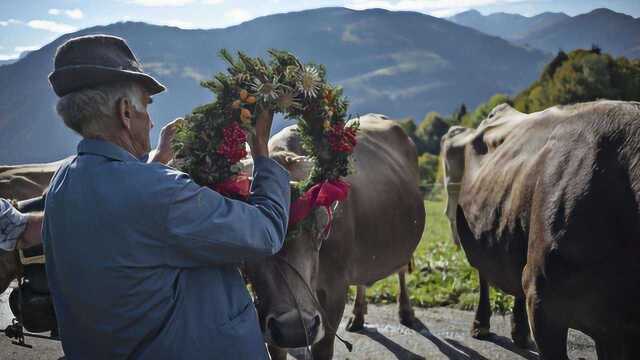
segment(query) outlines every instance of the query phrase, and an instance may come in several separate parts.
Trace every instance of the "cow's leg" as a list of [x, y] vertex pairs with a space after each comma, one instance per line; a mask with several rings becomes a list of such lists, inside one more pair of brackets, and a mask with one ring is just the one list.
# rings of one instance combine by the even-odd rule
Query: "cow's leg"
[[399, 292], [398, 296], [399, 312], [400, 323], [406, 326], [412, 328], [415, 322], [415, 316], [410, 300], [406, 284], [406, 270], [402, 270], [398, 273], [399, 281]]
[[544, 280], [541, 274], [536, 273], [528, 263], [524, 268], [523, 277], [523, 287], [525, 291], [527, 311], [534, 338], [537, 344], [541, 360], [568, 360], [567, 351], [567, 344], [568, 326], [552, 316], [548, 311], [549, 304], [545, 304], [544, 293]]
[[513, 312], [511, 320], [511, 336], [514, 343], [519, 347], [525, 349], [529, 347], [530, 341], [530, 331], [526, 308], [526, 302], [524, 296], [520, 297], [515, 297]]
[[486, 339], [490, 333], [490, 327], [491, 309], [489, 295], [489, 287], [488, 283], [480, 273], [479, 275], [480, 293], [478, 306], [477, 307], [475, 317], [471, 331], [471, 337], [478, 339]]
[[323, 321], [327, 322], [324, 327], [325, 331], [325, 335], [322, 340], [312, 346], [313, 360], [329, 360], [333, 358], [335, 336], [345, 307], [347, 296], [348, 285], [341, 286], [337, 285], [323, 292], [322, 296], [319, 296], [321, 304], [324, 308], [326, 317]]
[[272, 360], [286, 360], [287, 356], [287, 352], [286, 349], [284, 349], [270, 345], [268, 345], [268, 351], [270, 356]]
[[356, 295], [355, 301], [353, 309], [353, 317], [349, 319], [346, 330], [352, 332], [356, 332], [364, 329], [364, 324], [365, 316], [367, 313], [366, 286], [362, 285], [358, 285]]

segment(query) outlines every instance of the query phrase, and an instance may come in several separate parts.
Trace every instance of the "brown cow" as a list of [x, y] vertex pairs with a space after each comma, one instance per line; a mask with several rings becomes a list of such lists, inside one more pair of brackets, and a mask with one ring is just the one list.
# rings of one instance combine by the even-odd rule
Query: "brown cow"
[[[407, 265], [422, 235], [425, 219], [424, 205], [418, 183], [417, 154], [412, 142], [395, 122], [372, 115], [360, 117], [361, 128], [354, 154], [355, 172], [346, 179], [351, 185], [351, 191], [347, 200], [340, 204], [336, 210], [330, 235], [324, 240], [320, 235], [327, 222], [325, 209], [314, 210], [315, 227], [302, 229], [286, 242], [282, 251], [275, 256], [258, 263], [247, 264], [249, 278], [257, 295], [257, 305], [260, 321], [274, 359], [284, 359], [286, 355], [282, 348], [300, 347], [312, 345], [313, 359], [332, 359], [334, 340], [347, 298], [347, 290], [350, 285], [369, 285], [402, 269]], [[270, 150], [300, 151], [295, 132], [288, 128], [281, 134], [275, 136], [270, 143]], [[401, 286], [403, 291], [400, 301], [400, 313], [404, 323], [413, 323], [413, 316], [405, 286]], [[363, 286], [356, 307], [355, 329], [363, 319]], [[298, 166], [305, 166], [303, 162], [293, 160], [302, 158], [295, 156], [286, 157], [291, 161], [282, 163], [294, 174]]]
[[[24, 200], [42, 195], [54, 173], [64, 160], [55, 162], [42, 164], [12, 165], [14, 166], [0, 166], [0, 197], [12, 200]], [[15, 252], [0, 251], [0, 294], [4, 292], [10, 284], [16, 277], [20, 270]]]
[[[566, 359], [567, 330], [571, 327], [583, 331], [595, 340], [599, 359], [640, 359], [639, 350], [632, 340], [640, 338], [640, 280], [637, 256], [640, 246], [636, 240], [640, 235], [639, 209], [640, 193], [640, 103], [600, 101], [570, 106], [556, 107], [526, 116], [505, 105], [497, 107], [476, 131], [453, 129], [443, 140], [446, 168], [457, 167], [461, 178], [450, 178], [449, 183], [460, 188], [458, 199], [448, 199], [456, 204], [455, 230], [471, 264], [478, 269], [482, 279], [516, 296], [515, 314], [520, 314], [519, 329], [524, 329], [522, 310], [524, 296], [533, 334], [543, 359]], [[483, 311], [481, 302], [476, 317], [488, 331], [488, 307]]]

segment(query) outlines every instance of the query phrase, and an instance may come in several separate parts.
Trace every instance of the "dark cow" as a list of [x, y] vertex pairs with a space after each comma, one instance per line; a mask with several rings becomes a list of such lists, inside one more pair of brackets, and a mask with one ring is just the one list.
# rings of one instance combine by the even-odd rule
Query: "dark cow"
[[[0, 197], [11, 200], [24, 200], [36, 197], [42, 195], [54, 173], [64, 160], [51, 163], [4, 166], [0, 166]], [[15, 252], [0, 251], [0, 294], [4, 292], [20, 271], [20, 266]]]
[[479, 270], [484, 288], [474, 327], [488, 330], [489, 312], [486, 281], [516, 297], [514, 339], [525, 336], [524, 297], [533, 334], [543, 359], [566, 359], [567, 328], [579, 329], [595, 339], [599, 359], [639, 359], [640, 352], [632, 340], [640, 339], [640, 263], [636, 260], [640, 249], [640, 222], [638, 217], [640, 196], [640, 102], [599, 101], [569, 106], [560, 106], [526, 116], [505, 105], [497, 107], [477, 130], [452, 129], [443, 140], [443, 154], [447, 171], [456, 168], [447, 179], [454, 191], [459, 188], [458, 199], [448, 199], [456, 205], [455, 228], [460, 242], [471, 264]]
[[[424, 205], [419, 187], [416, 150], [411, 141], [396, 123], [379, 116], [370, 115], [360, 118], [361, 129], [353, 156], [355, 172], [345, 179], [351, 184], [351, 191], [347, 200], [337, 205], [330, 235], [325, 239], [320, 238], [327, 221], [327, 213], [323, 208], [313, 211], [314, 226], [295, 233], [276, 256], [257, 263], [247, 264], [247, 273], [257, 296], [257, 305], [260, 321], [274, 359], [284, 359], [286, 355], [282, 348], [302, 347], [312, 345], [313, 359], [332, 359], [334, 340], [347, 298], [347, 290], [350, 285], [369, 285], [405, 268], [423, 233], [425, 218]], [[299, 143], [294, 132], [289, 127], [270, 141], [270, 149], [291, 151], [291, 156], [273, 155], [293, 174], [303, 175], [298, 180], [307, 176], [306, 172], [297, 172], [301, 168], [309, 169], [304, 157], [300, 157]], [[401, 272], [400, 314], [403, 322], [409, 324], [413, 322], [413, 314]], [[364, 287], [360, 287], [354, 312], [356, 316], [352, 328], [359, 328], [364, 321]]]

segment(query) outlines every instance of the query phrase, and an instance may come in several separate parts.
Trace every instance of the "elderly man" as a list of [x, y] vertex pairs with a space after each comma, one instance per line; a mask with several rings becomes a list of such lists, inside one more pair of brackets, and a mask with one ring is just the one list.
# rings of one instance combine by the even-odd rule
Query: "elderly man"
[[[185, 174], [156, 162], [146, 163], [142, 160], [149, 150], [149, 131], [153, 125], [146, 110], [154, 95], [165, 88], [143, 70], [123, 39], [100, 35], [71, 39], [58, 49], [50, 82], [59, 99], [57, 110], [65, 124], [85, 138], [78, 144], [78, 155], [54, 175], [46, 200], [43, 239], [47, 261], [46, 266], [64, 351], [68, 359], [260, 359], [268, 357], [254, 307], [237, 266], [242, 260], [272, 255], [281, 248], [286, 231], [290, 198], [288, 172], [268, 158], [267, 142], [273, 116], [265, 113], [259, 116], [255, 135], [250, 143], [254, 164], [254, 181], [248, 203], [229, 199], [208, 188], [197, 185]], [[168, 136], [162, 136], [155, 159], [171, 159]]]
[[17, 248], [22, 249], [37, 245], [41, 243], [42, 214], [23, 214], [14, 208], [10, 202], [4, 199], [0, 198], [0, 249], [6, 251], [11, 251]]

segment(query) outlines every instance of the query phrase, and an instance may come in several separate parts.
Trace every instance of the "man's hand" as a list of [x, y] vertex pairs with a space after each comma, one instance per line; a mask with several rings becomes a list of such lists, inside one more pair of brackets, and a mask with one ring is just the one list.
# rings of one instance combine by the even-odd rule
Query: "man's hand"
[[255, 128], [255, 132], [249, 136], [248, 141], [251, 151], [252, 157], [262, 156], [269, 157], [268, 145], [273, 119], [273, 112], [270, 110], [263, 110], [258, 116]]
[[24, 249], [41, 244], [42, 240], [42, 229], [43, 213], [33, 213], [27, 215], [28, 217], [26, 228], [18, 240], [15, 248]]
[[157, 148], [150, 154], [149, 161], [152, 162], [159, 162], [165, 164], [169, 162], [173, 157], [173, 152], [171, 144], [177, 128], [177, 125], [183, 121], [183, 118], [176, 118], [176, 119], [164, 126], [161, 131]]

